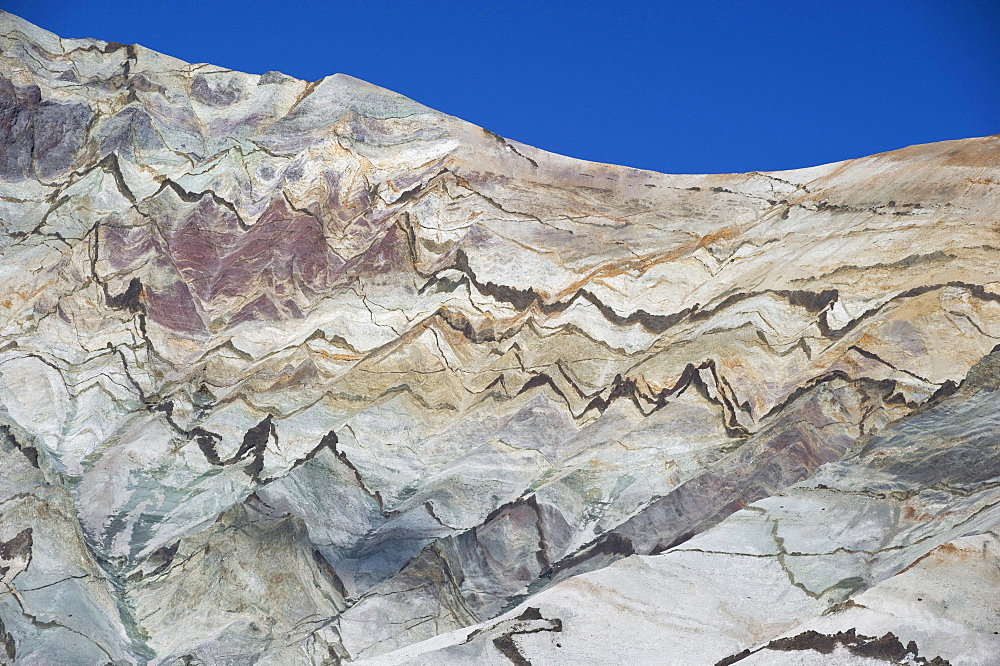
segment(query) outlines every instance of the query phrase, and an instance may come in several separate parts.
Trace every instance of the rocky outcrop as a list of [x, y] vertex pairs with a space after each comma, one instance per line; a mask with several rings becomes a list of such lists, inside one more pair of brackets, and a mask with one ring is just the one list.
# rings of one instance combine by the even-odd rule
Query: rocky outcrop
[[956, 394], [916, 412], [865, 438], [863, 447], [848, 459], [824, 465], [810, 478], [736, 512], [721, 523], [656, 556], [631, 556], [600, 570], [567, 579], [538, 594], [501, 617], [363, 663], [367, 665], [501, 663], [500, 654], [514, 663], [598, 663], [595, 655], [610, 655], [610, 663], [733, 664], [992, 664], [1000, 650], [996, 621], [1000, 614], [1000, 530], [1000, 440], [996, 412], [1000, 350], [979, 363]]
[[0, 577], [0, 660], [26, 664], [663, 663], [795, 663], [805, 651], [830, 663], [985, 663], [996, 650], [991, 582], [995, 572], [994, 355], [1000, 335], [999, 137], [943, 142], [810, 169], [774, 173], [674, 176], [579, 161], [532, 149], [343, 74], [307, 84], [275, 72], [259, 76], [181, 62], [138, 46], [62, 39], [7, 14], [0, 16]]

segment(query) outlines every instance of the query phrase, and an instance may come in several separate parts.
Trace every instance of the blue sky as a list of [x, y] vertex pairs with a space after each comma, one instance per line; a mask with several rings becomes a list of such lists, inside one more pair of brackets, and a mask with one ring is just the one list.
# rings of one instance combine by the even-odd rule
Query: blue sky
[[311, 81], [341, 71], [398, 92], [511, 138], [564, 155], [667, 172], [727, 172], [794, 168], [850, 158], [924, 142], [1000, 133], [1000, 1], [836, 1], [572, 2], [436, 1], [414, 2], [200, 1], [4, 0], [0, 6], [64, 37], [90, 37], [143, 45], [192, 62], [206, 62], [253, 73], [276, 70]]

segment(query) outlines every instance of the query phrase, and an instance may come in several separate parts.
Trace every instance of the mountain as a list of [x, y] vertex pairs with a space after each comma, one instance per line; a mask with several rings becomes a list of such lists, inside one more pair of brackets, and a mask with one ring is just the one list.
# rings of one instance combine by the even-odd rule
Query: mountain
[[769, 174], [667, 175], [576, 160], [533, 149], [343, 74], [309, 83], [274, 72], [258, 76], [177, 60], [135, 45], [59, 38], [8, 13], [0, 16], [0, 646], [2, 664], [288, 664], [935, 664], [1000, 664], [1000, 277], [1000, 136], [936, 143], [818, 167]]

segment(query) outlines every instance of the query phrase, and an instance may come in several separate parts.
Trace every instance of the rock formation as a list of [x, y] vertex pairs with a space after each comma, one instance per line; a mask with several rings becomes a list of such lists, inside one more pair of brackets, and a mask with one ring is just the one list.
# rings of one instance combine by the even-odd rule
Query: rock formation
[[740, 664], [999, 664], [1000, 649], [1000, 411], [1000, 136], [938, 143], [793, 172], [668, 176], [565, 158], [525, 146], [346, 75], [306, 83], [273, 71], [259, 76], [182, 62], [135, 45], [61, 38], [2, 13], [0, 42], [0, 664], [276, 664]]

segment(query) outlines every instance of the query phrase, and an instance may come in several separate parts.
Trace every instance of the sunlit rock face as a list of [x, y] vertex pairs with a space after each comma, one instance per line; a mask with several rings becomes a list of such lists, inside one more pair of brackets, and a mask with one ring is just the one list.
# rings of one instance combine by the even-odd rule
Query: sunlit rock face
[[798, 171], [675, 177], [560, 157], [514, 142], [346, 75], [308, 83], [274, 72], [258, 76], [179, 61], [138, 46], [60, 38], [2, 13], [0, 39], [0, 664], [740, 664], [995, 664], [1000, 650], [1000, 351], [1000, 147], [1000, 137], [944, 142]]

